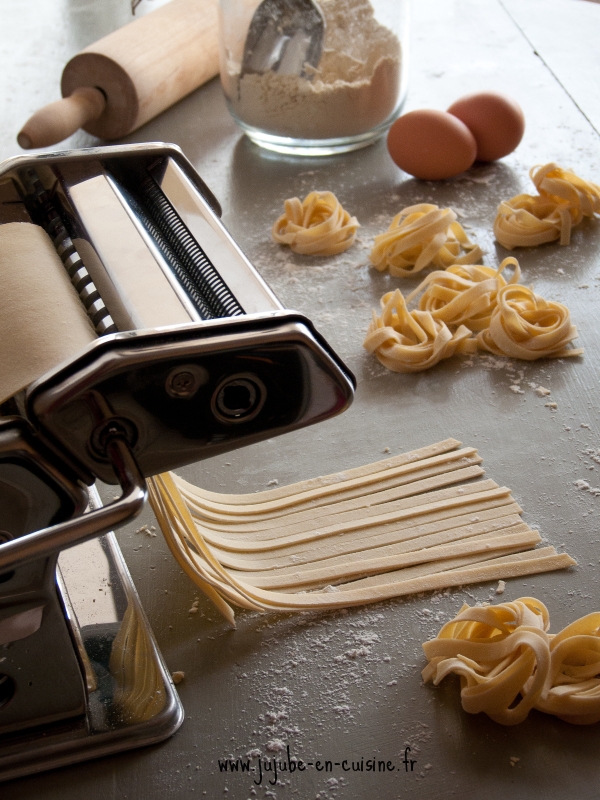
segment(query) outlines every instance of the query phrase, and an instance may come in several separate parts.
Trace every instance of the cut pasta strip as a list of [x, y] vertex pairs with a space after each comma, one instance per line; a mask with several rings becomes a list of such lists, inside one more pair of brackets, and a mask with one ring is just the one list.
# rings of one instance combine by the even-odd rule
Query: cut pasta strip
[[307, 569], [242, 572], [237, 576], [256, 587], [304, 590], [323, 587], [374, 574], [382, 574], [405, 568], [417, 564], [436, 562], [438, 572], [447, 560], [467, 555], [472, 556], [483, 553], [487, 556], [497, 552], [515, 552], [521, 549], [530, 549], [542, 540], [538, 532], [527, 530], [527, 531], [495, 536], [487, 535], [470, 539], [466, 542], [460, 542], [428, 548], [401, 554], [370, 557], [361, 554], [337, 564], [320, 564]]
[[549, 616], [547, 608], [539, 600], [525, 597], [510, 603], [481, 607], [464, 606], [454, 620], [444, 625], [437, 637], [422, 646], [429, 663], [422, 673], [425, 681], [437, 684], [449, 673], [459, 674], [461, 681], [461, 700], [464, 710], [470, 713], [484, 712], [497, 722], [510, 725], [524, 721], [532, 707], [576, 724], [590, 724], [600, 721], [600, 612], [592, 613], [576, 621], [555, 636], [549, 633]]
[[[260, 530], [242, 530], [236, 537], [234, 524], [229, 537], [208, 528], [195, 508], [195, 519], [174, 480], [168, 473], [149, 480], [151, 504], [170, 548], [186, 574], [213, 599], [229, 621], [234, 622], [231, 604], [257, 610], [302, 610], [336, 608], [375, 602], [404, 594], [567, 567], [575, 563], [567, 556], [557, 554], [553, 548], [532, 549], [541, 537], [520, 520], [521, 510], [507, 490], [488, 480], [475, 480], [433, 489], [429, 478], [421, 481], [418, 467], [414, 472], [420, 493], [406, 495], [406, 474], [398, 466], [409, 466], [414, 456], [406, 454], [393, 460], [389, 472], [398, 474], [400, 497], [394, 499], [386, 478], [385, 500], [372, 506], [363, 501], [353, 506], [355, 499], [363, 497], [358, 486], [361, 480], [372, 486], [373, 475], [388, 474], [380, 465], [349, 471], [350, 503], [344, 489], [344, 480], [336, 476], [336, 488], [346, 504], [338, 514], [333, 508], [335, 494], [317, 496], [326, 525], [310, 531], [303, 516], [306, 506], [297, 515], [293, 501], [279, 508], [280, 532], [271, 525], [267, 539], [262, 539]], [[436, 459], [461, 447], [455, 439], [419, 451], [416, 461]], [[317, 480], [294, 485], [298, 496], [321, 492], [322, 487]], [[292, 501], [289, 492], [279, 491], [276, 498], [271, 494], [268, 502]], [[295, 515], [301, 528], [288, 534], [288, 523]], [[465, 475], [461, 457], [453, 465], [456, 472]]]
[[133, 722], [142, 722], [153, 718], [165, 707], [166, 695], [162, 675], [153, 656], [153, 645], [145, 626], [140, 623], [140, 613], [129, 599], [121, 624], [112, 644], [109, 663], [110, 673], [114, 682], [113, 696], [114, 702], [124, 719]]
[[384, 479], [361, 488], [360, 494], [357, 486], [353, 491], [337, 493], [326, 498], [321, 502], [314, 501], [308, 505], [302, 504], [266, 514], [257, 513], [245, 515], [237, 514], [216, 514], [199, 499], [190, 493], [182, 492], [194, 517], [202, 520], [208, 527], [226, 532], [234, 527], [236, 531], [267, 531], [271, 528], [278, 526], [281, 514], [286, 514], [288, 518], [298, 522], [309, 520], [314, 524], [316, 518], [329, 513], [337, 513], [347, 510], [380, 505], [392, 498], [396, 499], [402, 494], [408, 496], [418, 492], [417, 486], [449, 485], [460, 481], [458, 474], [468, 469], [473, 478], [482, 473], [480, 457], [475, 454], [465, 456], [453, 462], [445, 462], [434, 464], [428, 464], [420, 470], [404, 473], [399, 470], [390, 471]]
[[[411, 542], [411, 549], [418, 549], [416, 530], [418, 526], [408, 523], [390, 523], [386, 526], [381, 526], [368, 529], [368, 539], [360, 526], [349, 532], [342, 532], [321, 542], [306, 542], [281, 548], [275, 553], [245, 550], [245, 553], [253, 558], [252, 569], [273, 569], [286, 566], [297, 566], [315, 562], [326, 558], [342, 556], [352, 553], [371, 551], [377, 548], [402, 542]], [[208, 543], [201, 526], [196, 525], [207, 545], [220, 562], [227, 566], [237, 567], [241, 563], [237, 556], [241, 551], [223, 550]], [[505, 506], [499, 506], [493, 499], [475, 506], [478, 517], [483, 512], [499, 507], [507, 515], [517, 513], [517, 504], [508, 502]], [[446, 510], [422, 517], [428, 523], [446, 526], [446, 515], [462, 516], [460, 507]]]
[[[361, 581], [337, 589], [296, 594], [254, 588], [244, 582], [235, 580], [230, 572], [204, 552], [204, 544], [186, 518], [185, 505], [172, 495], [168, 485], [168, 475], [150, 478], [150, 493], [158, 511], [157, 518], [165, 536], [175, 552], [179, 552], [179, 560], [187, 574], [198, 572], [207, 579], [230, 601], [251, 609], [276, 610], [284, 611], [333, 609], [373, 603], [403, 595], [484, 580], [495, 580], [503, 576], [519, 576], [571, 566], [575, 562], [564, 554], [557, 554], [551, 547], [543, 550], [554, 552], [533, 557], [522, 554], [496, 559], [473, 568], [455, 569], [405, 580], [395, 581], [386, 575], [377, 577], [382, 581], [378, 586], [360, 586]], [[188, 543], [187, 535], [199, 550], [195, 553]], [[162, 484], [164, 488], [156, 495], [156, 487]]]
[[[238, 544], [238, 537], [226, 537], [204, 529], [205, 538], [224, 550], [250, 552], [266, 552], [271, 554], [273, 550], [294, 545], [311, 545], [317, 540], [322, 543], [326, 538], [355, 531], [367, 531], [424, 517], [443, 516], [455, 509], [464, 509], [471, 506], [477, 508], [488, 502], [498, 506], [511, 503], [510, 492], [506, 487], [498, 487], [492, 482], [484, 481], [474, 484], [474, 487], [484, 486], [482, 490], [464, 494], [448, 490], [433, 492], [424, 496], [389, 504], [392, 510], [382, 513], [380, 505], [359, 515], [352, 512], [342, 516], [341, 520], [325, 520], [329, 523], [318, 528], [288, 533], [286, 524], [285, 534], [279, 533], [278, 538], [262, 539], [245, 539]], [[491, 483], [493, 488], [485, 489]], [[270, 559], [278, 555], [269, 555]]]
[[457, 220], [456, 213], [450, 208], [442, 209], [432, 204], [419, 204], [405, 208], [394, 217], [387, 231], [375, 237], [374, 245], [370, 254], [370, 261], [377, 270], [382, 271], [388, 268], [391, 275], [397, 277], [409, 277], [432, 265], [443, 269], [455, 264], [473, 264], [481, 259], [483, 252], [478, 245], [472, 243]]
[[[402, 484], [380, 493], [370, 504], [368, 496], [326, 505], [314, 510], [286, 514], [286, 536], [307, 531], [314, 531], [317, 526], [321, 529], [355, 519], [358, 513], [362, 518], [366, 519], [416, 504], [426, 491], [431, 498], [433, 492], [448, 486], [483, 476], [483, 470], [479, 465], [455, 470], [433, 479], [415, 481], [409, 484]], [[215, 532], [215, 541], [229, 541], [250, 538], [266, 541], [280, 537], [281, 517], [253, 523], [240, 522], [227, 525], [216, 525], [203, 514], [190, 506], [191, 515], [209, 530]], [[465, 490], [462, 486], [461, 497]], [[407, 500], [415, 496], [416, 500]]]
[[[470, 507], [470, 515], [464, 514], [462, 508], [447, 509], [442, 515], [438, 512], [419, 518], [419, 524], [414, 524], [414, 520], [371, 528], [366, 538], [361, 528], [332, 537], [318, 543], [318, 552], [313, 543], [304, 543], [281, 548], [271, 556], [267, 553], [254, 555], [261, 560], [261, 568], [277, 568], [287, 566], [296, 566], [327, 558], [342, 557], [350, 553], [359, 552], [408, 542], [410, 549], [418, 549], [419, 537], [433, 533], [443, 535], [449, 530], [463, 526], [466, 530], [464, 537], [471, 535], [470, 527], [475, 529], [475, 525], [470, 525], [474, 519], [488, 521], [490, 525], [499, 517], [508, 516], [520, 513], [520, 508], [514, 501], [498, 506], [495, 501], [488, 501]], [[203, 527], [197, 524], [198, 529], [204, 534]], [[225, 559], [228, 554], [219, 552]]]
[[461, 324], [453, 333], [444, 322], [436, 319], [427, 311], [414, 310], [409, 312], [404, 298], [399, 290], [384, 294], [381, 300], [382, 313], [380, 317], [374, 312], [363, 346], [369, 353], [374, 353], [380, 362], [389, 369], [395, 372], [405, 373], [422, 371], [457, 353], [473, 353], [476, 349], [476, 342], [468, 328]]
[[307, 505], [311, 507], [333, 501], [332, 496], [357, 497], [368, 493], [383, 480], [393, 480], [398, 475], [408, 475], [412, 472], [442, 461], [452, 461], [473, 456], [477, 451], [473, 448], [460, 449], [461, 443], [451, 437], [438, 443], [384, 459], [374, 463], [285, 486], [278, 487], [255, 494], [230, 494], [214, 493], [192, 485], [174, 475], [178, 486], [188, 501], [198, 500], [204, 508], [209, 508], [229, 514], [256, 514], [266, 512], [278, 513], [286, 508]]
[[305, 255], [326, 256], [338, 254], [345, 251], [354, 243], [359, 225], [357, 219], [345, 211], [333, 192], [312, 192], [302, 201], [295, 197], [284, 201], [285, 212], [275, 222], [272, 229], [272, 238], [280, 244], [289, 246], [294, 252]]
[[509, 250], [519, 246], [535, 246], [559, 239], [561, 245], [569, 245], [572, 228], [580, 223], [585, 216], [591, 218], [600, 213], [600, 186], [584, 180], [571, 171], [563, 169], [553, 162], [542, 166], [533, 167], [529, 173], [539, 193], [538, 195], [519, 194], [510, 200], [502, 202], [498, 208], [494, 224], [494, 233], [498, 242]]
[[212, 522], [215, 527], [257, 522], [264, 523], [266, 528], [283, 513], [296, 514], [314, 514], [316, 510], [331, 506], [338, 509], [341, 503], [354, 502], [358, 504], [375, 505], [385, 501], [389, 489], [410, 484], [417, 480], [452, 472], [457, 469], [481, 464], [481, 459], [473, 448], [464, 448], [457, 451], [410, 464], [374, 472], [361, 478], [349, 478], [342, 483], [323, 487], [322, 491], [300, 491], [294, 503], [291, 497], [276, 503], [259, 503], [243, 506], [235, 502], [237, 495], [230, 495], [232, 503], [215, 505], [195, 487], [176, 477], [177, 484], [193, 512]]
[[473, 566], [472, 561], [477, 561], [476, 557], [464, 559], [465, 567], [458, 563], [452, 568], [435, 572], [431, 571], [427, 574], [424, 569], [415, 568], [414, 576], [410, 578], [406, 576], [396, 584], [389, 582], [394, 573], [354, 582], [346, 585], [346, 591], [387, 590], [390, 586], [399, 585], [403, 588], [401, 594], [407, 594], [435, 590], [472, 583], [497, 580], [503, 578], [519, 577], [573, 566], [576, 562], [566, 554], [558, 554], [553, 547], [479, 561]]
[[[302, 560], [289, 558], [284, 565], [271, 566], [264, 570], [260, 562], [254, 570], [255, 574], [267, 575], [273, 577], [294, 573], [305, 565], [311, 569], [316, 568], [334, 567], [362, 562], [367, 558], [381, 558], [419, 552], [428, 548], [443, 546], [472, 539], [507, 534], [532, 534], [531, 530], [514, 515], [506, 515], [480, 527], [472, 526], [468, 529], [457, 527], [420, 537], [406, 536], [390, 544], [381, 545], [371, 544], [370, 540], [357, 545], [354, 549], [348, 547], [343, 555], [319, 551], [317, 558]], [[250, 559], [244, 564], [246, 573], [252, 572]]]

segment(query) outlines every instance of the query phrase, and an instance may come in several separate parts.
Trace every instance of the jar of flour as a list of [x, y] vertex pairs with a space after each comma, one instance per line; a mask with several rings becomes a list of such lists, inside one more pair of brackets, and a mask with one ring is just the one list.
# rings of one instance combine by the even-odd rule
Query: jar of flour
[[[255, 143], [270, 150], [300, 155], [328, 155], [364, 147], [383, 135], [400, 112], [407, 89], [408, 0], [299, 0], [293, 23], [298, 26], [298, 13], [322, 16], [321, 29], [312, 35], [317, 54], [311, 61], [290, 67], [291, 57], [282, 58], [288, 40], [295, 36], [288, 17], [297, 0], [268, 0], [268, 6], [259, 7], [264, 0], [221, 0], [221, 79], [230, 112], [243, 130]], [[265, 33], [265, 10], [272, 16], [279, 13], [279, 4], [287, 9], [281, 12], [285, 24], [276, 26], [279, 37], [266, 57], [249, 57], [249, 43], [262, 35], [259, 45], [263, 52], [271, 46]]]

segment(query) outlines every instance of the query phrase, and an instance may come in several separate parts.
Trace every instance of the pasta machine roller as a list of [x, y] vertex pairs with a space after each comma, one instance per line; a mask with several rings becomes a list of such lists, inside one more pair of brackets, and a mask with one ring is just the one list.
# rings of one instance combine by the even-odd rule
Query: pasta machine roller
[[[162, 144], [143, 144], [18, 157], [0, 165], [0, 225], [25, 221], [45, 230], [89, 320], [90, 337], [67, 360], [49, 367], [2, 401], [0, 424], [0, 780], [167, 738], [182, 723], [183, 711], [152, 637], [112, 531], [133, 519], [145, 503], [147, 477], [323, 420], [344, 410], [352, 400], [355, 379], [306, 318], [283, 307], [222, 226], [218, 202], [177, 147]], [[96, 480], [122, 487], [119, 499], [103, 507], [94, 486]], [[51, 302], [41, 295], [33, 303]]]

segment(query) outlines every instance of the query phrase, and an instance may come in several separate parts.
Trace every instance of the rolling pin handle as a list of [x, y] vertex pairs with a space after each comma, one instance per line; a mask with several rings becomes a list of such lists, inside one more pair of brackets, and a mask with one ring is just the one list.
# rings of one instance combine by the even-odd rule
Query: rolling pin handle
[[76, 89], [71, 95], [44, 107], [35, 113], [26, 123], [17, 136], [18, 144], [24, 149], [45, 147], [60, 142], [88, 123], [99, 118], [106, 106], [106, 97], [100, 89], [89, 86], [84, 86]]

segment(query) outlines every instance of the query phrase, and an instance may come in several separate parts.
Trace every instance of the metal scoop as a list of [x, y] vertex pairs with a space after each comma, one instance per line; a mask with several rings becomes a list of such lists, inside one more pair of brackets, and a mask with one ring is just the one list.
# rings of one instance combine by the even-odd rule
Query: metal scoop
[[263, 0], [253, 15], [246, 39], [242, 64], [241, 75], [248, 73], [262, 73], [272, 71], [282, 75], [295, 75], [306, 77], [305, 66], [317, 67], [321, 57], [325, 23], [321, 10], [313, 0]]

